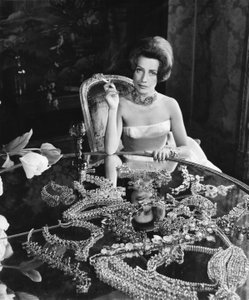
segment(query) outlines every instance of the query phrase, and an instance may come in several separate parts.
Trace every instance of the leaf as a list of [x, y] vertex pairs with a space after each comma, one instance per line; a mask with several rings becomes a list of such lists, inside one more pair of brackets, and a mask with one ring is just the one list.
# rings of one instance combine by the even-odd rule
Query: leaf
[[2, 166], [2, 168], [9, 168], [13, 166], [14, 164], [14, 163], [10, 158], [8, 153], [6, 156], [6, 157], [5, 161]]
[[37, 270], [35, 270], [31, 269], [33, 270], [24, 271], [20, 270], [22, 274], [23, 273], [26, 276], [30, 278], [32, 281], [37, 282], [41, 282], [42, 280], [42, 278], [40, 274]]
[[43, 263], [42, 261], [35, 257], [34, 259], [28, 261], [24, 261], [21, 263], [20, 263], [19, 267], [22, 272], [25, 271], [23, 272], [35, 269], [41, 266]]
[[49, 165], [52, 165], [56, 163], [60, 160], [63, 155], [61, 153], [61, 149], [57, 148], [55, 148], [52, 144], [48, 143], [43, 143], [41, 146], [40, 150], [42, 155], [46, 156], [49, 162]]
[[18, 297], [18, 299], [23, 300], [38, 300], [40, 299], [36, 296], [25, 292], [15, 292], [15, 293]]
[[23, 134], [23, 135], [16, 138], [4, 146], [3, 149], [10, 155], [18, 155], [23, 148], [27, 145], [33, 133], [33, 132], [32, 128], [30, 131]]

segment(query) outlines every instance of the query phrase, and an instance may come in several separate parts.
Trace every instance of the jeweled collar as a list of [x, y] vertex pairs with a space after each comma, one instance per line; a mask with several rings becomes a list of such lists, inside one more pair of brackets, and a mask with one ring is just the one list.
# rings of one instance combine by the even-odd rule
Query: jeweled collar
[[151, 105], [152, 103], [156, 101], [157, 97], [157, 93], [155, 90], [155, 93], [151, 96], [146, 97], [144, 98], [138, 93], [136, 89], [134, 89], [131, 93], [131, 99], [128, 99], [131, 101], [135, 103], [135, 104], [147, 106], [147, 105]]

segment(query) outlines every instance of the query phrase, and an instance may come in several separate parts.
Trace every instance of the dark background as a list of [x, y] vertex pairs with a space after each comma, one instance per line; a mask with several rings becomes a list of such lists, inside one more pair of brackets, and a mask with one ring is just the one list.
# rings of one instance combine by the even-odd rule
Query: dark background
[[248, 124], [248, 60], [249, 2], [241, 0], [229, 1], [195, 0], [142, 0], [1, 0], [0, 6], [0, 144], [6, 143], [17, 136], [33, 128], [32, 140], [38, 142], [42, 140], [68, 137], [68, 131], [71, 124], [83, 120], [79, 97], [79, 88], [83, 80], [87, 79], [95, 73], [116, 74], [131, 76], [127, 59], [128, 52], [138, 38], [151, 35], [160, 35], [168, 39], [173, 47], [175, 60], [171, 77], [166, 83], [159, 85], [158, 89], [177, 100], [182, 110], [188, 136], [201, 139], [201, 145], [210, 160], [228, 174], [248, 182], [249, 174], [248, 167], [249, 163]]
[[106, 0], [98, 1], [94, 0], [88, 1], [21, 1], [3, 1], [1, 5], [2, 20], [0, 24], [0, 30], [3, 36], [0, 54], [1, 67], [0, 71], [1, 103], [1, 142], [5, 143], [17, 135], [33, 128], [34, 132], [33, 138], [38, 139], [67, 134], [71, 123], [76, 122], [82, 118], [78, 94], [80, 84], [95, 73], [104, 73], [130, 75], [127, 59], [127, 54], [131, 45], [140, 37], [157, 34], [166, 37], [167, 33], [167, 1], [120, 1]]

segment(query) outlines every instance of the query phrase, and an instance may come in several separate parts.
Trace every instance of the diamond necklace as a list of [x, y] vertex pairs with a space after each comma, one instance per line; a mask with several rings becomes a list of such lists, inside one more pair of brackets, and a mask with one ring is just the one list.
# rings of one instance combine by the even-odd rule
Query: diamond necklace
[[157, 96], [157, 92], [156, 92], [151, 96], [150, 96], [143, 98], [142, 97], [136, 90], [135, 88], [131, 93], [131, 101], [135, 103], [135, 104], [147, 106], [147, 105], [151, 105], [155, 100], [156, 102]]

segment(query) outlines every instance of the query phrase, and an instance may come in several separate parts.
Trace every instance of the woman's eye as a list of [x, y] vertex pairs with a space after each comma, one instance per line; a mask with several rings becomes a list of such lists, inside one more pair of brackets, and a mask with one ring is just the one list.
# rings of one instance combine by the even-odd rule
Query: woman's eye
[[157, 76], [157, 72], [153, 71], [152, 71], [149, 73], [153, 76]]
[[145, 198], [145, 196], [138, 196], [135, 198], [139, 201], [146, 199]]

